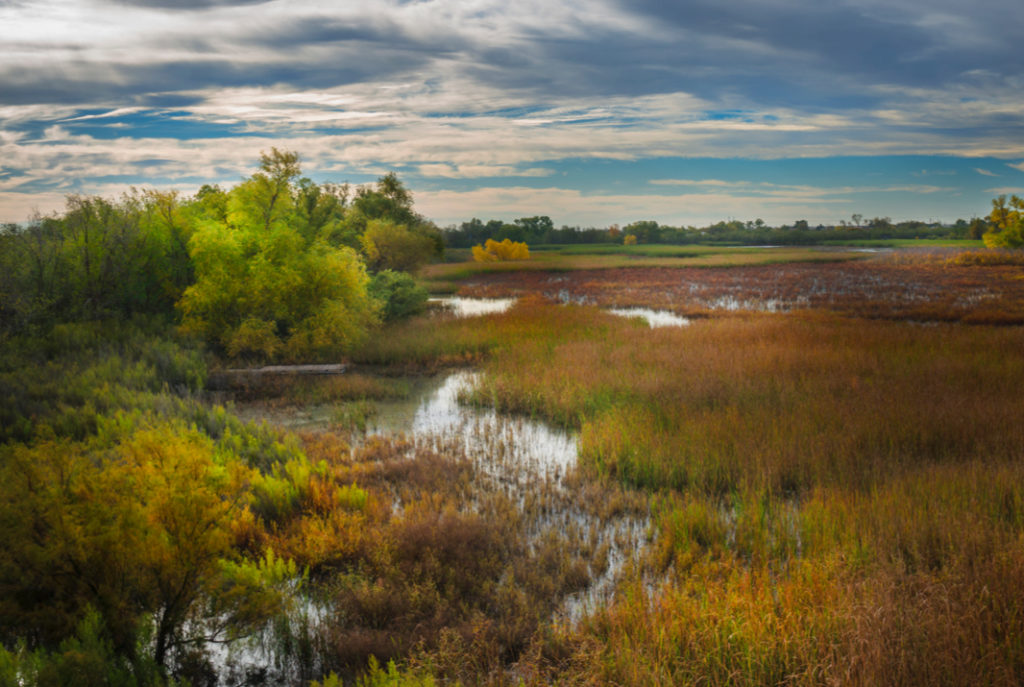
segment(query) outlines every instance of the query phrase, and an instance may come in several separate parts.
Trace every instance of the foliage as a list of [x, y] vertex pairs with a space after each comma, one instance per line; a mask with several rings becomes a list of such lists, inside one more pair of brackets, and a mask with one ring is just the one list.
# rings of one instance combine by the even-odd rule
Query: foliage
[[292, 181], [299, 173], [295, 157], [275, 152], [275, 156], [264, 157], [262, 171], [228, 193], [226, 220], [209, 219], [200, 223], [188, 246], [196, 270], [196, 283], [187, 289], [179, 303], [185, 330], [201, 335], [219, 350], [232, 357], [265, 360], [313, 360], [333, 357], [362, 339], [376, 320], [375, 306], [366, 291], [368, 279], [362, 265], [352, 248], [332, 246], [317, 237], [311, 240], [298, 231]]
[[374, 271], [391, 270], [407, 272], [415, 272], [432, 257], [434, 250], [434, 243], [429, 237], [409, 230], [406, 225], [398, 224], [386, 219], [369, 220], [360, 241], [369, 268]]
[[488, 239], [483, 246], [474, 246], [472, 252], [474, 259], [478, 262], [507, 261], [528, 260], [530, 256], [528, 246], [524, 243], [512, 241], [508, 239], [498, 242]]
[[1019, 248], [1024, 247], [1024, 200], [1014, 194], [1007, 203], [1005, 195], [1001, 195], [992, 201], [993, 208], [989, 217], [992, 228], [982, 236], [986, 246], [1000, 248]]
[[131, 656], [146, 617], [154, 618], [154, 660], [163, 667], [172, 653], [202, 636], [219, 636], [228, 631], [242, 633], [277, 609], [273, 588], [258, 576], [239, 574], [244, 568], [223, 563], [230, 553], [232, 519], [241, 513], [245, 486], [252, 473], [236, 459], [216, 461], [211, 442], [192, 430], [163, 425], [133, 430], [113, 441], [82, 443], [51, 441], [8, 449], [1, 468], [7, 495], [0, 507], [3, 547], [8, 553], [0, 571], [3, 625], [47, 644], [68, 635], [88, 606], [97, 609], [118, 653]]
[[[384, 235], [388, 233], [400, 235], [396, 240], [403, 244], [408, 254], [412, 247], [422, 252], [416, 259], [423, 262], [443, 254], [444, 243], [437, 228], [413, 209], [413, 196], [393, 172], [379, 178], [376, 184], [359, 187], [345, 218], [341, 233], [349, 238], [349, 245], [360, 248], [360, 237], [364, 236], [372, 220], [380, 220], [384, 224], [404, 227], [412, 236], [401, 235], [401, 232], [376, 230], [382, 242], [386, 242]], [[384, 264], [383, 268], [404, 269], [393, 265]], [[375, 238], [370, 245], [377, 244]], [[370, 259], [376, 261], [379, 257]]]
[[3, 331], [19, 331], [31, 326], [49, 326], [54, 322], [115, 316], [128, 317], [138, 313], [172, 315], [174, 303], [193, 278], [186, 246], [190, 230], [176, 193], [130, 191], [118, 201], [69, 195], [63, 216], [36, 217], [24, 229], [10, 224], [0, 234], [0, 311]]
[[408, 274], [391, 270], [383, 270], [373, 275], [368, 286], [368, 293], [381, 304], [381, 315], [384, 322], [405, 318], [423, 311], [429, 296], [426, 289], [417, 285], [413, 278]]
[[663, 225], [651, 220], [638, 221], [621, 228], [617, 226], [606, 228], [571, 226], [554, 227], [548, 217], [521, 218], [509, 223], [494, 219], [484, 222], [476, 218], [445, 230], [444, 237], [447, 247], [466, 248], [483, 243], [486, 239], [522, 241], [532, 246], [558, 245], [591, 246], [622, 244], [625, 233], [636, 236], [640, 244], [699, 245], [787, 245], [847, 245], [858, 241], [896, 239], [933, 239], [980, 238], [985, 229], [985, 221], [968, 223], [963, 219], [949, 225], [912, 220], [895, 224], [886, 218], [876, 218], [860, 225], [860, 219], [852, 225], [843, 220], [832, 226], [810, 226], [800, 221], [791, 226], [770, 227], [759, 219], [752, 221], [720, 221], [704, 227]]

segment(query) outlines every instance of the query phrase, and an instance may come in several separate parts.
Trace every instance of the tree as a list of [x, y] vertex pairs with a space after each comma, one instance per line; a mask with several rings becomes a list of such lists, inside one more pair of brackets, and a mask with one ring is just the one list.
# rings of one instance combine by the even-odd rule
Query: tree
[[280, 608], [279, 584], [289, 572], [274, 561], [245, 561], [232, 552], [232, 522], [243, 513], [253, 472], [235, 456], [215, 451], [211, 441], [194, 429], [165, 425], [132, 429], [106, 446], [102, 441], [85, 444], [54, 440], [11, 449], [0, 464], [0, 481], [4, 486], [4, 498], [0, 500], [0, 543], [5, 553], [0, 568], [0, 639], [13, 642], [12, 632], [39, 646], [52, 646], [72, 634], [78, 622], [94, 608], [116, 653], [135, 659], [140, 640], [152, 622], [153, 659], [164, 667], [174, 651], [202, 641], [250, 633]]
[[982, 239], [985, 233], [991, 229], [987, 219], [975, 217], [970, 222], [967, 231], [967, 237], [971, 239]]
[[4, 233], [0, 268], [4, 273], [0, 285], [0, 309], [5, 312], [4, 328], [111, 317], [129, 317], [138, 313], [173, 316], [175, 302], [193, 278], [186, 246], [191, 225], [175, 194], [133, 189], [116, 201], [98, 197], [68, 196], [64, 214], [35, 218], [25, 227], [9, 226]]
[[404, 225], [385, 219], [375, 219], [368, 222], [366, 229], [361, 238], [361, 242], [368, 266], [372, 271], [394, 270], [414, 273], [434, 255], [433, 244], [426, 236], [412, 232]]
[[429, 297], [427, 290], [421, 286], [418, 286], [409, 274], [385, 269], [373, 275], [368, 288], [370, 295], [381, 303], [381, 316], [386, 322], [407, 317], [422, 311]]
[[259, 223], [264, 231], [270, 231], [273, 224], [286, 222], [290, 219], [289, 215], [295, 210], [292, 182], [300, 176], [300, 171], [298, 153], [283, 151], [273, 148], [270, 153], [261, 153], [260, 171], [256, 173], [241, 187], [244, 191], [234, 196], [243, 201], [235, 204], [234, 212], [256, 213]]
[[287, 182], [300, 174], [293, 154], [275, 152], [276, 156], [264, 156], [263, 170], [228, 193], [226, 218], [208, 217], [201, 219], [188, 245], [197, 281], [185, 291], [178, 305], [185, 330], [199, 334], [228, 356], [266, 360], [306, 360], [335, 358], [360, 340], [377, 320], [375, 303], [366, 292], [368, 278], [364, 267], [352, 248], [332, 245], [322, 238], [305, 236], [294, 204], [295, 188]]
[[1007, 201], [1005, 195], [1001, 195], [992, 201], [993, 210], [990, 214], [991, 229], [982, 236], [987, 247], [1017, 248], [1024, 247], [1024, 199], [1014, 195]]

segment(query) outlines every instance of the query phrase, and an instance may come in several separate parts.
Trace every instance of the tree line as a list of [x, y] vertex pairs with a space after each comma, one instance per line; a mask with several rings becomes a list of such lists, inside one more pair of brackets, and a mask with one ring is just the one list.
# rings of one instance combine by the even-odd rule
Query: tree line
[[816, 245], [855, 240], [913, 239], [979, 239], [999, 226], [993, 218], [975, 218], [970, 221], [960, 219], [950, 225], [914, 221], [894, 222], [886, 216], [866, 219], [856, 214], [853, 220], [834, 226], [810, 226], [806, 220], [797, 220], [792, 225], [770, 226], [759, 219], [745, 222], [737, 220], [719, 222], [703, 227], [664, 225], [652, 220], [636, 221], [624, 226], [613, 225], [606, 228], [556, 227], [548, 216], [517, 218], [510, 223], [499, 219], [484, 221], [476, 218], [444, 229], [443, 234], [446, 247], [467, 248], [489, 240], [523, 242], [533, 246], [549, 244], [620, 244], [625, 243], [660, 244]]
[[421, 307], [427, 296], [408, 275], [445, 250], [439, 229], [415, 211], [411, 194], [393, 173], [353, 192], [349, 185], [317, 184], [302, 176], [297, 153], [274, 150], [261, 156], [259, 171], [230, 190], [206, 184], [191, 198], [174, 192], [132, 189], [117, 199], [69, 196], [63, 213], [32, 219], [27, 226], [5, 225], [0, 233], [0, 330], [4, 335], [48, 327], [55, 323], [148, 315], [163, 317], [206, 339], [216, 352], [235, 358], [296, 360], [316, 359], [358, 342], [379, 320], [401, 316]]

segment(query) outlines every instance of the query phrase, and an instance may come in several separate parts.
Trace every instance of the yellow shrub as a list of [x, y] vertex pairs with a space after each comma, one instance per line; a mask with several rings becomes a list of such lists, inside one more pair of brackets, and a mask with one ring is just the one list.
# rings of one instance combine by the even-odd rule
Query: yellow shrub
[[474, 259], [479, 262], [526, 260], [530, 259], [528, 245], [524, 242], [513, 242], [507, 238], [500, 242], [488, 239], [483, 246], [473, 246], [472, 251]]

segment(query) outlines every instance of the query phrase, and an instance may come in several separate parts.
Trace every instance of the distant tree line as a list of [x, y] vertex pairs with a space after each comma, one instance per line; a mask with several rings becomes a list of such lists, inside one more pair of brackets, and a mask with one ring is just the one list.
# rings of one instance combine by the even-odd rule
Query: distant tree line
[[548, 216], [518, 218], [509, 223], [495, 218], [486, 222], [476, 218], [456, 226], [449, 226], [443, 232], [445, 245], [454, 248], [466, 248], [491, 240], [521, 241], [533, 246], [549, 244], [603, 244], [620, 243], [663, 244], [816, 245], [839, 241], [897, 239], [979, 239], [994, 226], [990, 218], [975, 218], [969, 222], [961, 219], [950, 225], [917, 221], [892, 222], [891, 218], [881, 217], [866, 220], [856, 214], [851, 221], [829, 226], [810, 226], [806, 220], [797, 220], [791, 225], [769, 226], [759, 219], [752, 221], [723, 221], [701, 228], [664, 225], [652, 220], [637, 221], [622, 227], [616, 225], [606, 228], [556, 227]]

